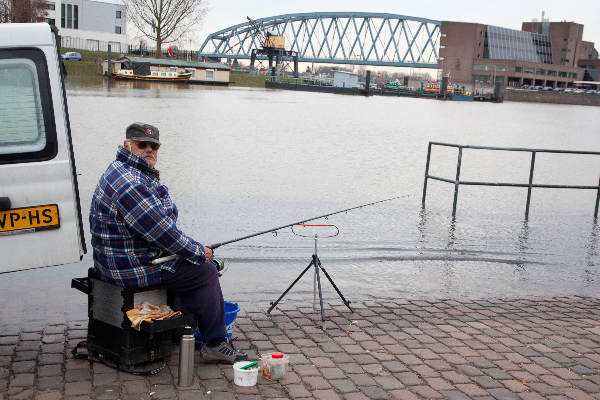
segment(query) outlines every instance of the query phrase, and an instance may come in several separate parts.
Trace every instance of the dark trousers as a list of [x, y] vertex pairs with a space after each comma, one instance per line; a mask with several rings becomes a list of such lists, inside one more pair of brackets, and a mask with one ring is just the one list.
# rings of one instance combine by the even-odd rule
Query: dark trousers
[[183, 262], [177, 266], [175, 274], [165, 270], [161, 271], [162, 283], [174, 296], [173, 303], [173, 309], [181, 309], [193, 313], [196, 317], [198, 324], [198, 328], [202, 336], [203, 341], [207, 343], [215, 342], [226, 337], [225, 324], [225, 312], [224, 303], [216, 266], [210, 262], [199, 265]]

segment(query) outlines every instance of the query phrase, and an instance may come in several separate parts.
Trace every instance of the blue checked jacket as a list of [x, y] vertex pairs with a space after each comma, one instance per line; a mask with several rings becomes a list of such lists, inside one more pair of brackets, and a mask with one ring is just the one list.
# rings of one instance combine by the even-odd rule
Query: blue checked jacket
[[[178, 211], [168, 192], [168, 188], [155, 177], [147, 173], [149, 166], [146, 161], [122, 148], [117, 151], [116, 160], [112, 162], [101, 177], [93, 195], [89, 217], [93, 251], [94, 266], [104, 280], [126, 288], [151, 286], [161, 283], [161, 268], [175, 273], [178, 264], [186, 260], [194, 264], [202, 264], [205, 260], [203, 246], [184, 234], [176, 225]], [[179, 254], [180, 258], [157, 265], [152, 265], [151, 260], [170, 254]]]

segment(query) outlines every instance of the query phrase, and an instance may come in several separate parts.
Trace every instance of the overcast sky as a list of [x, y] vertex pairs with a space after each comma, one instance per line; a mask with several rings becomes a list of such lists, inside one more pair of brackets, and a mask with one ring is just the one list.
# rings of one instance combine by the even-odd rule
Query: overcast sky
[[246, 17], [259, 18], [291, 13], [337, 11], [355, 11], [389, 13], [440, 20], [475, 22], [520, 30], [522, 21], [530, 21], [534, 18], [540, 20], [542, 9], [551, 21], [573, 21], [584, 25], [583, 40], [595, 42], [596, 48], [600, 49], [600, 0], [506, 0], [502, 1], [468, 0], [439, 1], [425, 0], [414, 0], [410, 1], [394, 0], [306, 0], [299, 1], [280, 0], [205, 0], [209, 9], [201, 29], [195, 35], [194, 45], [199, 46], [208, 34], [246, 21]]

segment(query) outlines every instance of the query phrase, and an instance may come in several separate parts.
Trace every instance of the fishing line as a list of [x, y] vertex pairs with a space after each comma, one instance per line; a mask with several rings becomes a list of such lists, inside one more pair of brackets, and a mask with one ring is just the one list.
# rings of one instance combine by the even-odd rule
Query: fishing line
[[[408, 197], [406, 196], [396, 196], [389, 198], [369, 203], [363, 204], [345, 209], [305, 219], [295, 222], [248, 235], [233, 239], [206, 246], [213, 250], [224, 245], [229, 244], [265, 234], [270, 233], [275, 233], [279, 230], [296, 225], [301, 224], [319, 219], [346, 212], [390, 201], [404, 197]], [[158, 264], [172, 260], [178, 257], [176, 254], [164, 257], [158, 258], [152, 261], [152, 264]]]
[[[318, 216], [305, 219], [292, 223], [273, 228], [267, 230], [244, 236], [226, 241], [207, 246], [213, 250], [221, 246], [269, 233], [273, 233], [276, 237], [278, 230], [292, 226], [308, 222], [353, 210], [362, 208], [390, 201], [409, 196], [405, 195], [403, 196], [397, 196], [373, 202], [360, 205]], [[0, 275], [38, 269], [51, 268], [65, 266], [64, 265], [58, 265], [35, 267], [10, 271], [0, 272]], [[153, 265], [173, 260], [179, 256], [175, 255], [171, 255], [162, 258], [158, 258], [152, 261]]]

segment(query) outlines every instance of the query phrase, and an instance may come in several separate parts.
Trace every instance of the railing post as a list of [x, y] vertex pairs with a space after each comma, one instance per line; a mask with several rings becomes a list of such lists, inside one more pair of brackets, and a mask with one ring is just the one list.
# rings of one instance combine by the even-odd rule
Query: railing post
[[453, 207], [452, 216], [455, 217], [456, 213], [457, 202], [459, 185], [462, 156], [462, 146], [459, 146], [456, 175], [455, 186], [454, 196]]
[[425, 173], [423, 189], [422, 204], [422, 208], [426, 207], [425, 206], [427, 188], [430, 159], [431, 149], [432, 145], [430, 141], [428, 145], [428, 150], [427, 157]]
[[598, 212], [599, 208], [600, 196], [600, 177], [599, 180], [598, 189], [597, 193], [595, 209], [594, 216], [594, 220], [597, 220]]
[[525, 220], [528, 220], [530, 204], [530, 202], [532, 187], [534, 171], [535, 160], [536, 156], [536, 152], [532, 150], [531, 157], [530, 171], [529, 178], [529, 183], [527, 197], [525, 216]]

